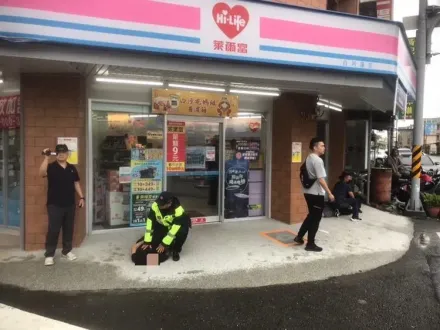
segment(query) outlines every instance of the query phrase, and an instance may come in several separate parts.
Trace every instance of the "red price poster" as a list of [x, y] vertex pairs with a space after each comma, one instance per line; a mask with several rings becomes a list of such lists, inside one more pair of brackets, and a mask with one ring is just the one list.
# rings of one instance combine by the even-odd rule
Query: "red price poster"
[[167, 172], [184, 172], [185, 170], [186, 152], [185, 137], [185, 122], [180, 122], [168, 121], [167, 126]]
[[20, 127], [20, 96], [11, 96], [7, 97], [0, 97], [0, 129], [12, 129]]

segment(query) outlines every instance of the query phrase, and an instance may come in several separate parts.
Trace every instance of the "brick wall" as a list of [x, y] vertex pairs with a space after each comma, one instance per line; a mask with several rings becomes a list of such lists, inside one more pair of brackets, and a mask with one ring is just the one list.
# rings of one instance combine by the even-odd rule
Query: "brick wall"
[[307, 115], [313, 114], [316, 106], [316, 96], [290, 93], [281, 95], [281, 97], [274, 101], [273, 116], [272, 164], [272, 181], [271, 202], [272, 218], [288, 223], [295, 223], [302, 222], [307, 213], [307, 207], [303, 196], [302, 187], [299, 178], [299, 169], [302, 163], [291, 163], [291, 154], [292, 142], [302, 142], [302, 162], [309, 153], [308, 147], [310, 139], [314, 137], [316, 133], [316, 121], [311, 118], [306, 119]]
[[345, 128], [345, 117], [343, 112], [330, 111], [329, 126], [329, 147], [328, 151], [329, 159], [329, 169], [328, 178], [329, 188], [331, 189], [338, 180], [341, 173], [345, 167], [345, 137], [346, 133]]
[[329, 0], [329, 10], [348, 13], [356, 15], [359, 15], [359, 11], [360, 1], [358, 0], [341, 0], [337, 1], [333, 0]]
[[327, 9], [327, 0], [272, 0], [272, 2], [282, 3], [287, 4], [305, 7], [320, 9]]
[[[23, 103], [25, 154], [24, 152], [25, 178], [24, 186], [25, 192], [25, 250], [32, 250], [43, 249], [47, 227], [46, 201], [47, 185], [47, 180], [39, 177], [38, 170], [43, 158], [40, 152], [46, 147], [54, 148], [58, 137], [78, 137], [79, 143], [79, 163], [77, 167], [82, 181], [83, 191], [85, 187], [85, 113], [86, 105], [84, 80], [80, 75], [64, 74], [55, 75], [45, 74], [22, 74], [21, 79], [21, 92]], [[78, 246], [85, 237], [86, 232], [85, 209], [78, 209], [75, 222], [74, 245]]]

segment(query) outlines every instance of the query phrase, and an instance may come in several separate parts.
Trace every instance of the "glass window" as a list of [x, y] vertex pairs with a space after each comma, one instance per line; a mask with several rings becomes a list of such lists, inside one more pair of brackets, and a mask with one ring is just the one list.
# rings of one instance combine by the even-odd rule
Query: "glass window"
[[197, 223], [216, 222], [220, 221], [219, 214], [219, 168], [221, 143], [221, 123], [210, 121], [199, 121], [191, 120], [191, 117], [183, 117], [177, 121], [171, 120], [167, 123], [167, 190], [171, 192], [178, 197], [188, 215]]
[[[432, 160], [429, 156], [425, 155], [422, 155], [422, 166], [433, 166], [434, 164]], [[412, 158], [411, 155], [404, 155], [406, 156], [401, 156], [401, 160], [403, 165], [407, 166], [411, 166], [412, 162]]]
[[[153, 201], [157, 196], [158, 191], [162, 191], [163, 149], [163, 116], [152, 115], [148, 106], [106, 103], [92, 103], [92, 110], [93, 189], [93, 229], [102, 229], [124, 227], [131, 225], [142, 225], [147, 210], [144, 206]], [[153, 192], [153, 187], [158, 190]]]
[[7, 130], [7, 153], [8, 157], [6, 174], [7, 178], [7, 194], [8, 226], [16, 227], [20, 227], [20, 149], [20, 128]]
[[245, 117], [239, 117], [226, 120], [225, 151], [225, 208], [224, 213], [225, 219], [260, 216], [264, 216], [265, 194], [265, 153], [266, 147], [264, 119], [260, 116], [250, 114]]

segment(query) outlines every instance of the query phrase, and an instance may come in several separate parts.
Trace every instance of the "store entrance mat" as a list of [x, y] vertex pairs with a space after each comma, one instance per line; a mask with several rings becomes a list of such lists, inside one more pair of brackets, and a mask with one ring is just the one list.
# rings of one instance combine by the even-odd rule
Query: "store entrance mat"
[[297, 235], [297, 233], [293, 231], [286, 229], [282, 230], [278, 230], [263, 232], [260, 233], [262, 236], [278, 244], [286, 247], [298, 245], [298, 244], [294, 242], [294, 239]]

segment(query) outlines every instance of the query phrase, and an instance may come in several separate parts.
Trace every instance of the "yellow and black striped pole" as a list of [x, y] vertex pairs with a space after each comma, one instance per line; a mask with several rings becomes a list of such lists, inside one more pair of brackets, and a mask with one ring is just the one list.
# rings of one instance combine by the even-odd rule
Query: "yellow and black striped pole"
[[412, 151], [412, 160], [411, 179], [415, 178], [419, 179], [421, 175], [422, 167], [421, 168], [422, 162], [421, 163], [422, 155], [422, 146], [418, 145], [414, 145]]

